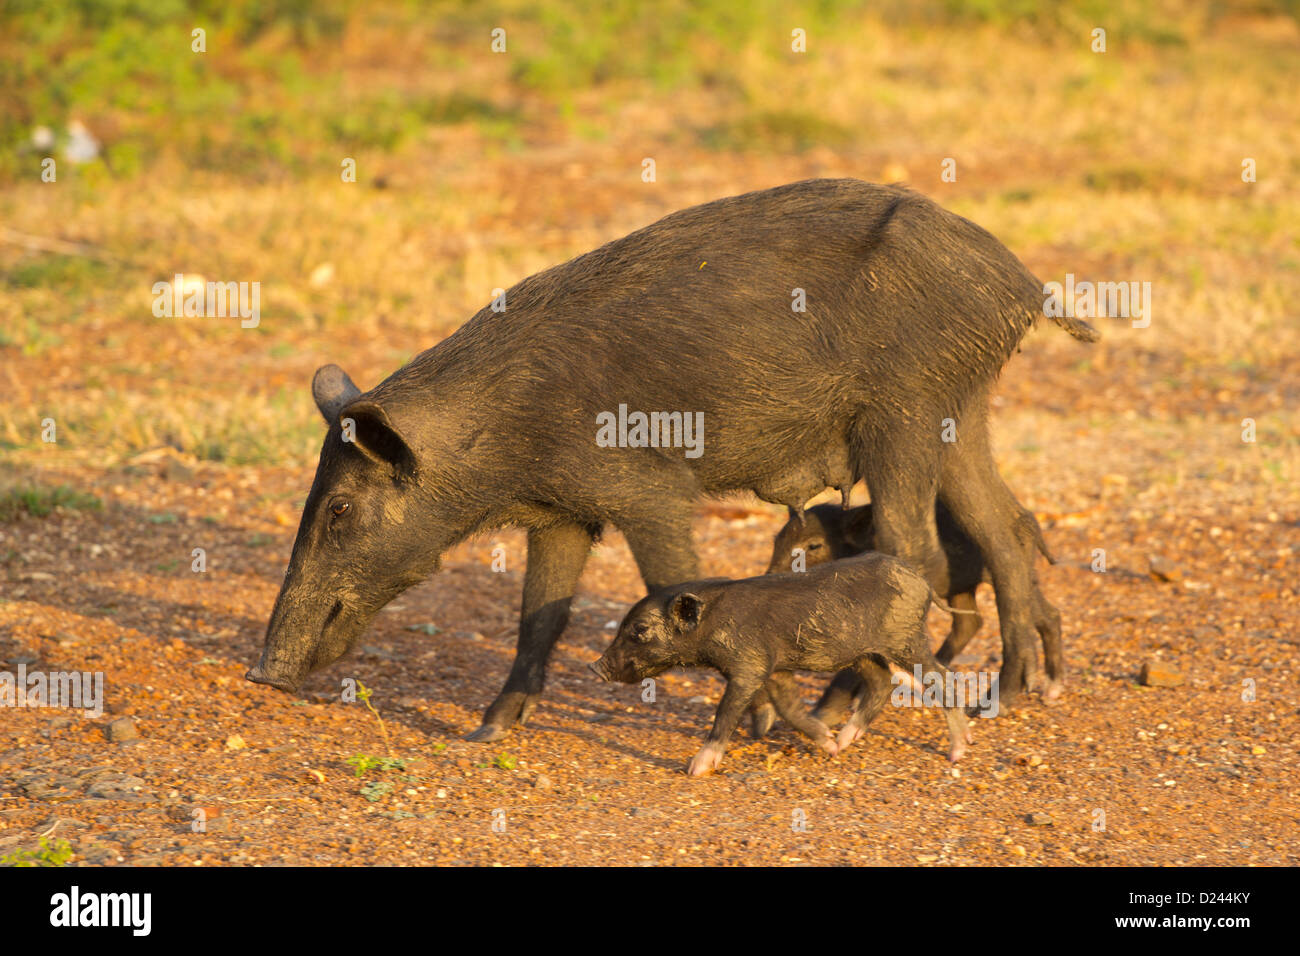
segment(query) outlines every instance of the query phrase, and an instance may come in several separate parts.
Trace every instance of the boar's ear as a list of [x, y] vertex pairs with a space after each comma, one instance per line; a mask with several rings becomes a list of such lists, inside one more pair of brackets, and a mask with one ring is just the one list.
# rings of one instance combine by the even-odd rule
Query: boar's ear
[[372, 401], [356, 401], [340, 410], [340, 421], [348, 419], [353, 422], [353, 442], [362, 453], [379, 464], [391, 467], [395, 478], [403, 479], [412, 477], [416, 470], [416, 458], [409, 445], [391, 421], [383, 407]]
[[330, 364], [318, 369], [313, 378], [312, 391], [314, 399], [327, 424], [333, 424], [342, 409], [360, 396], [361, 392], [344, 371], [338, 365]]
[[702, 601], [698, 595], [688, 592], [677, 595], [674, 599], [670, 608], [670, 614], [674, 621], [684, 628], [691, 628], [698, 624], [702, 610]]

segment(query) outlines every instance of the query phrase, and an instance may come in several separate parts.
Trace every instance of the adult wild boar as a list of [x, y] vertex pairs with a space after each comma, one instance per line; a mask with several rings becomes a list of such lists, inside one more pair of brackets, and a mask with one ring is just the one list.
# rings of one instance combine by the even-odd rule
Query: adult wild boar
[[[765, 500], [798, 508], [821, 490], [866, 480], [873, 502], [876, 548], [913, 562], [945, 594], [934, 520], [936, 493], [985, 556], [996, 591], [1004, 641], [1001, 700], [1037, 682], [1038, 667], [1030, 609], [1031, 560], [1012, 526], [1021, 508], [996, 471], [988, 444], [987, 397], [999, 371], [1043, 310], [1043, 285], [990, 233], [903, 187], [815, 179], [690, 207], [508, 289], [503, 313], [486, 307], [456, 332], [363, 395], [335, 365], [318, 371], [312, 391], [329, 427], [262, 654], [248, 679], [289, 690], [345, 653], [385, 602], [437, 569], [442, 552], [472, 534], [511, 524], [528, 529], [528, 551], [516, 659], [504, 687], [470, 740], [495, 740], [531, 713], [592, 541], [607, 523], [624, 533], [648, 590], [699, 578], [691, 530], [692, 503], [701, 496], [748, 490]], [[650, 445], [639, 414], [682, 413], [663, 440]], [[1091, 340], [1096, 332], [1075, 318], [1052, 318], [1077, 338]], [[959, 441], [941, 441], [945, 418], [955, 420]], [[689, 448], [683, 439], [687, 422], [696, 426]]]

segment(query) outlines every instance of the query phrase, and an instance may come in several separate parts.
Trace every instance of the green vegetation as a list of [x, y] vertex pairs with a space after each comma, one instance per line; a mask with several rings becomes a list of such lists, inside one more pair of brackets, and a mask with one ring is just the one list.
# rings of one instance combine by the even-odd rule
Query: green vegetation
[[[86, 117], [110, 132], [105, 163], [114, 176], [132, 176], [170, 153], [192, 168], [272, 178], [297, 173], [355, 151], [394, 151], [416, 142], [427, 126], [472, 124], [490, 138], [513, 139], [530, 95], [559, 106], [574, 119], [573, 96], [603, 85], [647, 81], [663, 91], [691, 87], [749, 90], [754, 60], [789, 59], [792, 29], [807, 35], [807, 57], [818, 57], [869, 15], [891, 26], [977, 26], [984, 24], [1052, 40], [1105, 27], [1116, 43], [1181, 45], [1214, 18], [1242, 10], [1300, 14], [1300, 0], [1254, 0], [1240, 4], [1081, 0], [1072, 4], [1041, 4], [1037, 0], [921, 0], [921, 2], [677, 0], [655, 5], [626, 0], [505, 0], [488, 6], [438, 0], [365, 4], [353, 0], [10, 0], [0, 25], [0, 173], [26, 173], [37, 157], [29, 144], [34, 127], [46, 126], [61, 135], [69, 121]], [[705, 131], [706, 138], [724, 146], [753, 129], [781, 144], [839, 128], [819, 117], [758, 111], [734, 129]], [[349, 80], [358, 58], [350, 57], [344, 38], [401, 38], [382, 54], [403, 80], [384, 88], [357, 88]], [[476, 70], [452, 69], [457, 85], [446, 88], [447, 67], [462, 67], [491, 52], [492, 30], [506, 30], [506, 52], [485, 84]], [[204, 29], [204, 52], [194, 52], [192, 30]]]
[[354, 767], [354, 774], [357, 778], [372, 770], [383, 772], [391, 772], [406, 769], [406, 761], [398, 758], [381, 757], [359, 754], [348, 759], [348, 763]]
[[64, 485], [52, 487], [32, 485], [0, 490], [0, 522], [11, 522], [24, 515], [41, 518], [48, 516], [57, 509], [102, 510], [102, 502], [98, 497]]
[[38, 850], [18, 850], [0, 858], [0, 866], [17, 867], [61, 867], [68, 863], [73, 855], [72, 846], [62, 838], [52, 841], [47, 837], [41, 836]]

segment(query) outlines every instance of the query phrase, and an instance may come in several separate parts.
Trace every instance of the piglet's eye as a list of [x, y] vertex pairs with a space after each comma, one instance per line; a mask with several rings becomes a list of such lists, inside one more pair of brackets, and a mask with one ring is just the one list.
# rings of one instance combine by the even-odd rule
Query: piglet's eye
[[819, 542], [812, 542], [807, 545], [805, 550], [810, 551], [820, 550], [823, 546], [823, 544]]
[[351, 506], [349, 501], [344, 500], [340, 500], [332, 503], [330, 507], [331, 513], [336, 517], [340, 517], [348, 512]]

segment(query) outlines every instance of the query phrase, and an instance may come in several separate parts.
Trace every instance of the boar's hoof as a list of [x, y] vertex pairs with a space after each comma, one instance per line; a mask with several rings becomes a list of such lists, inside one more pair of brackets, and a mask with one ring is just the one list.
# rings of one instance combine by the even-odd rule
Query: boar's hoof
[[997, 699], [1003, 705], [1010, 704], [1023, 693], [1032, 692], [1038, 689], [1042, 682], [1042, 675], [1038, 668], [1032, 652], [1017, 659], [1005, 661], [997, 680]]
[[275, 678], [265, 672], [259, 664], [249, 669], [245, 675], [245, 679], [251, 682], [270, 686], [278, 690], [288, 693], [295, 693], [299, 685], [285, 678]]
[[751, 728], [755, 739], [764, 738], [771, 730], [775, 724], [777, 715], [774, 705], [769, 702], [756, 706], [751, 713]]
[[475, 730], [465, 735], [463, 739], [470, 742], [486, 743], [496, 741], [505, 737], [507, 733], [507, 729], [491, 724], [484, 724]]
[[1053, 704], [1057, 703], [1062, 695], [1064, 687], [1063, 682], [1058, 679], [1050, 679], [1047, 682], [1042, 694], [1044, 702], [1048, 704]]
[[711, 743], [705, 745], [692, 759], [687, 769], [688, 776], [704, 776], [717, 769], [720, 765], [724, 751], [720, 745]]
[[539, 695], [504, 690], [488, 709], [484, 717], [482, 725], [476, 730], [466, 735], [463, 739], [473, 742], [491, 742], [503, 738], [511, 727], [524, 725], [535, 708]]

